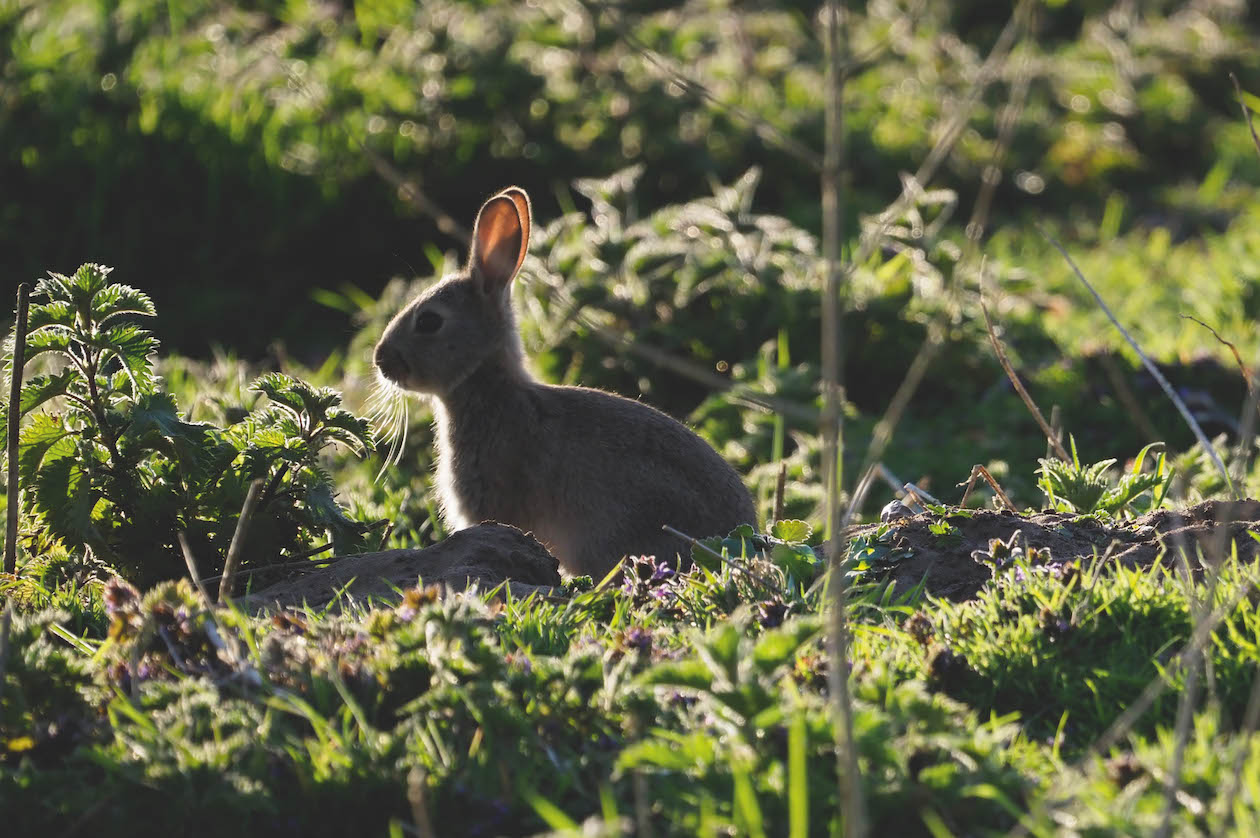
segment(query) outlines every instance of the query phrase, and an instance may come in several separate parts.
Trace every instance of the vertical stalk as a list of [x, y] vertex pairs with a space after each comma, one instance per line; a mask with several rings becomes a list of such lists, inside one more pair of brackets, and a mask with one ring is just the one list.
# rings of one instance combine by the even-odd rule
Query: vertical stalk
[[849, 688], [849, 632], [845, 586], [840, 564], [847, 549], [840, 527], [843, 447], [842, 420], [842, 343], [840, 285], [845, 271], [841, 259], [841, 239], [844, 227], [841, 182], [845, 149], [843, 116], [844, 58], [843, 20], [839, 0], [828, 0], [824, 8], [825, 51], [826, 59], [825, 146], [821, 182], [825, 276], [822, 329], [824, 473], [826, 484], [826, 534], [830, 544], [830, 569], [831, 619], [828, 634], [830, 659], [829, 685], [834, 705], [839, 794], [843, 804], [843, 819], [846, 838], [856, 838], [867, 834], [854, 732], [853, 710]]
[[16, 558], [18, 519], [18, 453], [21, 391], [25, 358], [25, 345], [29, 304], [29, 286], [23, 283], [18, 285], [11, 377], [11, 383], [8, 407], [7, 448], [8, 464], [6, 540], [5, 546], [4, 573], [16, 574]]

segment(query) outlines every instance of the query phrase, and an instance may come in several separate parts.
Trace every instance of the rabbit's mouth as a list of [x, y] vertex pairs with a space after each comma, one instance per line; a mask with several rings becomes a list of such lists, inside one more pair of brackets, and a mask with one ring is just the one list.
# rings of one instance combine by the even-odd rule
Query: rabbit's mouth
[[377, 368], [386, 379], [400, 386], [404, 386], [410, 373], [410, 368], [401, 352], [387, 344], [381, 344], [376, 347], [374, 354], [374, 361]]

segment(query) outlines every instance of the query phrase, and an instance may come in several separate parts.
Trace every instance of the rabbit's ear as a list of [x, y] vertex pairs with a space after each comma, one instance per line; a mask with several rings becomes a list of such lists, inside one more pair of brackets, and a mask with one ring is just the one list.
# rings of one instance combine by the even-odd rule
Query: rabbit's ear
[[527, 193], [516, 187], [510, 187], [489, 200], [479, 212], [474, 230], [470, 267], [474, 279], [485, 294], [505, 289], [520, 268], [527, 252], [530, 232], [530, 205]]

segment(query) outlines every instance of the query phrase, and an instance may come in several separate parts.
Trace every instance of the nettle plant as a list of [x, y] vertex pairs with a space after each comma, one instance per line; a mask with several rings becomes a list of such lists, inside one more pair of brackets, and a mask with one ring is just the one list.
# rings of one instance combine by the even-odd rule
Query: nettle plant
[[1138, 453], [1130, 469], [1113, 482], [1111, 472], [1117, 461], [1113, 457], [1083, 467], [1078, 456], [1074, 438], [1069, 436], [1071, 462], [1065, 462], [1056, 458], [1039, 459], [1038, 484], [1050, 508], [1062, 512], [1076, 512], [1084, 514], [1102, 513], [1116, 517], [1133, 517], [1160, 508], [1163, 504], [1175, 474], [1162, 450], [1156, 455], [1153, 470], [1143, 470], [1147, 455], [1154, 449], [1164, 447], [1162, 442], [1148, 444]]
[[270, 400], [225, 428], [182, 418], [172, 395], [164, 392], [152, 366], [159, 341], [135, 320], [156, 315], [151, 299], [139, 290], [107, 281], [111, 268], [86, 263], [71, 276], [51, 273], [34, 290], [26, 340], [26, 358], [58, 371], [33, 376], [22, 388], [19, 409], [27, 418], [20, 435], [18, 471], [30, 550], [43, 553], [58, 544], [79, 556], [90, 552], [136, 583], [147, 584], [185, 572], [177, 533], [185, 532], [203, 574], [219, 573], [251, 482], [264, 481], [243, 558], [254, 565], [282, 561], [326, 538], [339, 553], [360, 549], [369, 526], [350, 518], [337, 501], [329, 474], [319, 466], [320, 452], [338, 442], [362, 456], [373, 448], [369, 422], [339, 407], [340, 394], [274, 372], [258, 378], [251, 387]]

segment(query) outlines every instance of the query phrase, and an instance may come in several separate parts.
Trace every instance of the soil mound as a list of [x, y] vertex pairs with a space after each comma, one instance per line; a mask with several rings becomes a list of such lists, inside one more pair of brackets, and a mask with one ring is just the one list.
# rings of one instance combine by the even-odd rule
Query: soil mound
[[[1006, 547], [1018, 547], [1028, 552], [1037, 551], [1038, 563], [1061, 563], [1079, 559], [1118, 563], [1127, 566], [1148, 566], [1157, 561], [1178, 561], [1184, 553], [1192, 569], [1197, 571], [1236, 551], [1240, 561], [1254, 561], [1260, 545], [1247, 531], [1260, 531], [1260, 501], [1249, 499], [1235, 502], [1209, 501], [1181, 510], [1160, 510], [1128, 522], [1104, 523], [1093, 517], [1046, 511], [1021, 516], [1006, 511], [962, 510], [943, 518], [953, 529], [941, 535], [940, 516], [924, 513], [892, 522], [890, 530], [877, 543], [899, 592], [906, 592], [926, 578], [925, 587], [930, 593], [959, 601], [974, 598], [992, 574]], [[850, 539], [866, 538], [870, 544], [880, 524], [869, 524], [849, 529]]]
[[476, 584], [483, 592], [507, 581], [514, 596], [524, 597], [537, 590], [547, 591], [561, 584], [558, 561], [536, 539], [514, 527], [495, 523], [485, 523], [456, 532], [437, 545], [422, 549], [399, 549], [342, 557], [329, 566], [313, 569], [237, 600], [238, 604], [251, 611], [303, 606], [322, 607], [341, 595], [340, 602], [398, 602], [397, 589], [413, 588], [421, 578], [424, 585], [437, 585], [447, 590], [464, 590]]

